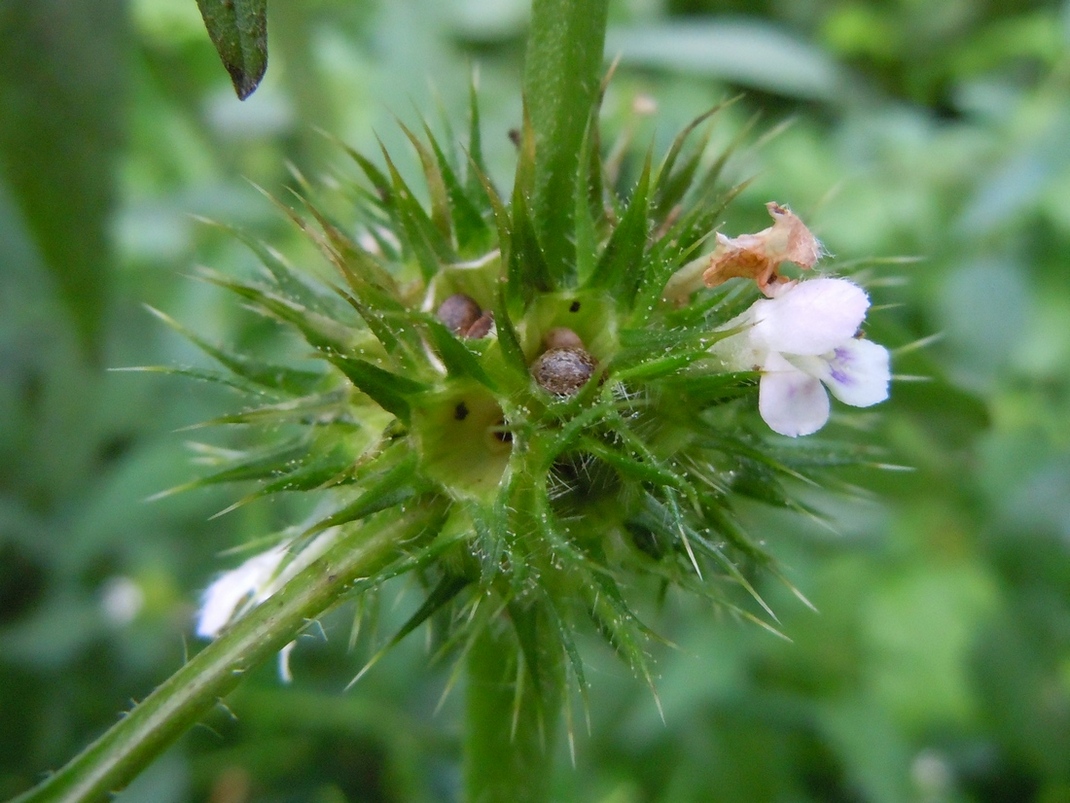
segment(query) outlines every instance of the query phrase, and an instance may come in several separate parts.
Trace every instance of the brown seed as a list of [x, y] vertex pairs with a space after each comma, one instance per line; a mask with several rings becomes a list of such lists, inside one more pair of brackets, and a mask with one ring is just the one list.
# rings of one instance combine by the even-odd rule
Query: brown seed
[[552, 348], [543, 353], [531, 367], [531, 372], [537, 383], [551, 393], [561, 396], [570, 396], [577, 393], [593, 375], [596, 365], [594, 360], [583, 348]]
[[482, 315], [482, 310], [474, 299], [464, 293], [458, 293], [450, 296], [443, 301], [438, 308], [436, 315], [450, 330], [456, 334], [464, 336]]
[[489, 311], [483, 313], [463, 334], [464, 337], [472, 339], [478, 339], [486, 336], [490, 331], [494, 323], [493, 314]]
[[583, 349], [584, 345], [579, 336], [572, 330], [566, 327], [557, 327], [549, 330], [544, 334], [543, 341], [545, 348], [550, 349]]

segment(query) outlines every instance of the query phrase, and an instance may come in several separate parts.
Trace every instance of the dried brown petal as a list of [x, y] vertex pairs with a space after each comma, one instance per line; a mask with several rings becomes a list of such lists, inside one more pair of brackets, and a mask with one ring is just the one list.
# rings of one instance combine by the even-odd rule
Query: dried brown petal
[[773, 283], [786, 281], [778, 272], [781, 264], [787, 260], [804, 269], [811, 269], [822, 255], [822, 246], [797, 215], [789, 209], [771, 201], [765, 206], [774, 220], [773, 225], [759, 232], [731, 238], [718, 233], [716, 247], [702, 276], [707, 287], [714, 287], [731, 278], [750, 278], [755, 280], [760, 290], [770, 296]]

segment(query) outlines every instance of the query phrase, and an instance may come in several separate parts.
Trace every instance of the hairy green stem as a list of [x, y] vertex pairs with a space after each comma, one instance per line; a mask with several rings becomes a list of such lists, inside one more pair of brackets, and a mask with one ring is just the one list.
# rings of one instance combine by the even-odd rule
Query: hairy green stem
[[[468, 686], [466, 711], [465, 784], [467, 803], [545, 803], [551, 795], [555, 746], [565, 694], [565, 678], [558, 640], [547, 632], [548, 625], [536, 612], [510, 608], [514, 631], [492, 625], [479, 634], [467, 657]], [[534, 0], [524, 75], [525, 109], [534, 136], [535, 154], [532, 195], [528, 200], [539, 240], [552, 274], [564, 275], [575, 260], [574, 203], [582, 144], [599, 89], [609, 0]]]
[[585, 131], [599, 89], [608, 11], [608, 0], [533, 0], [531, 27], [527, 47], [524, 80], [525, 103], [534, 133], [536, 153], [534, 191], [531, 203], [536, 229], [550, 264], [569, 263], [574, 260], [574, 205], [579, 155]]
[[491, 626], [480, 633], [467, 656], [466, 740], [464, 740], [466, 803], [544, 803], [551, 799], [554, 755], [561, 709], [565, 693], [559, 642], [545, 633], [537, 633], [532, 655], [526, 655], [519, 649], [516, 635], [505, 628], [498, 630]]
[[283, 589], [246, 615], [206, 647], [68, 764], [11, 803], [82, 803], [108, 799], [111, 793], [124, 787], [160, 753], [240, 683], [245, 672], [267, 659], [299, 634], [308, 622], [334, 605], [354, 581], [374, 575], [418, 539], [434, 535], [433, 524], [441, 514], [438, 504], [425, 507], [413, 506], [408, 514], [387, 513], [363, 527], [354, 527], [329, 550], [286, 584]]

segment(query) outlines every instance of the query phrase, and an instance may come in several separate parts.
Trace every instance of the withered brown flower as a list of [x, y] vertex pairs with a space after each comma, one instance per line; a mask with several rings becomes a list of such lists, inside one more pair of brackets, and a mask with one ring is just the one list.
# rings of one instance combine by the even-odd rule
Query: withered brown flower
[[822, 246], [797, 215], [789, 209], [772, 201], [765, 206], [774, 220], [773, 225], [759, 232], [731, 238], [720, 233], [716, 235], [717, 248], [710, 254], [708, 266], [702, 275], [706, 287], [714, 287], [731, 278], [753, 278], [761, 291], [771, 297], [773, 284], [787, 280], [779, 274], [779, 266], [787, 260], [804, 269], [811, 269], [824, 252]]

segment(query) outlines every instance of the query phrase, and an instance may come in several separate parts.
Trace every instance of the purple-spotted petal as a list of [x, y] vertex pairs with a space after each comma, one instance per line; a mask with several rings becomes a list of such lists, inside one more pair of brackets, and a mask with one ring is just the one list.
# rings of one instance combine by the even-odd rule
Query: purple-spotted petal
[[759, 411], [763, 419], [775, 432], [792, 437], [811, 434], [820, 429], [829, 419], [830, 405], [827, 393], [818, 379], [798, 369], [778, 354], [770, 353], [765, 363], [759, 385]]
[[889, 353], [884, 347], [870, 341], [852, 339], [838, 346], [826, 356], [825, 369], [821, 377], [835, 397], [847, 404], [858, 407], [867, 407], [887, 399], [890, 379]]
[[870, 302], [864, 290], [848, 280], [835, 278], [819, 278], [801, 282], [779, 292], [775, 298], [757, 301], [754, 306], [754, 317], [757, 322], [753, 329], [753, 337], [760, 339], [769, 350], [786, 354], [823, 355], [853, 337], [864, 319]]

